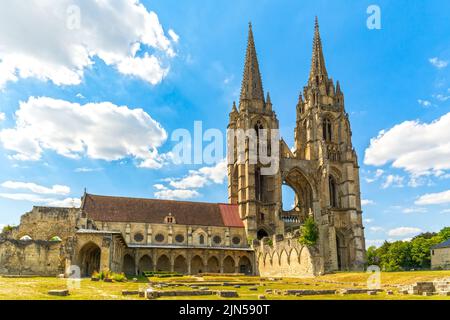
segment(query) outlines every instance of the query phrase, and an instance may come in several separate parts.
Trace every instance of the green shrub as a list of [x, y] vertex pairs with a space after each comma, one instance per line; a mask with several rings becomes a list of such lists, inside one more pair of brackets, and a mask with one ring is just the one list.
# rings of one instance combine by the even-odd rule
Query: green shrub
[[304, 225], [300, 227], [301, 236], [300, 234], [299, 240], [300, 244], [307, 246], [313, 246], [317, 243], [319, 236], [319, 231], [317, 226], [313, 218], [312, 217], [308, 217], [305, 221]]
[[10, 225], [5, 225], [7, 226], [4, 226], [1, 233], [7, 233], [11, 232], [14, 228], [14, 227]]
[[115, 273], [114, 273], [111, 275], [111, 279], [116, 282], [125, 282], [127, 279], [124, 273], [119, 274]]

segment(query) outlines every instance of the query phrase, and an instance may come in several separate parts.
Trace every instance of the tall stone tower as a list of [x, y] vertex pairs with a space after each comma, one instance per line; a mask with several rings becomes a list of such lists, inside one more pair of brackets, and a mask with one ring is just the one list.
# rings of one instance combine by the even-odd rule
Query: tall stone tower
[[301, 94], [296, 108], [295, 149], [294, 154], [296, 159], [313, 162], [321, 174], [317, 188], [320, 210], [315, 210], [315, 219], [319, 222], [322, 249], [325, 259], [325, 267], [330, 270], [343, 269], [357, 269], [364, 261], [365, 248], [362, 218], [358, 159], [351, 140], [352, 135], [349, 118], [344, 107], [344, 95], [338, 82], [334, 85], [333, 81], [328, 75], [326, 68], [318, 22], [316, 17], [313, 45], [311, 68], [307, 85], [303, 88], [303, 98]]
[[[256, 163], [251, 161], [250, 142], [247, 136], [243, 147], [241, 158], [238, 154], [239, 139], [235, 138], [234, 147], [234, 160], [228, 164], [229, 189], [229, 203], [239, 204], [239, 211], [246, 227], [249, 239], [261, 238], [278, 233], [283, 234], [283, 226], [279, 219], [279, 213], [281, 201], [281, 176], [279, 171], [273, 175], [265, 175], [262, 170], [265, 165], [257, 159]], [[259, 143], [262, 136], [261, 132], [265, 131], [268, 139], [267, 148], [268, 155], [272, 147], [269, 138], [273, 130], [278, 130], [279, 124], [276, 114], [273, 110], [269, 92], [265, 99], [251, 24], [249, 24], [248, 40], [240, 98], [239, 108], [234, 102], [230, 116], [228, 129], [233, 131], [242, 130], [246, 132], [253, 130], [257, 137], [258, 144], [255, 149], [259, 150]]]
[[[279, 171], [270, 175], [262, 175], [263, 163], [250, 161], [249, 140], [245, 140], [245, 148], [239, 152], [236, 141], [231, 144], [234, 155], [233, 160], [228, 162], [228, 178], [229, 202], [238, 205], [240, 214], [244, 222], [249, 238], [254, 239], [275, 236], [280, 239], [287, 235], [294, 236], [307, 218], [312, 217], [319, 229], [319, 240], [316, 246], [315, 256], [320, 258], [324, 271], [362, 269], [365, 261], [365, 246], [360, 195], [359, 170], [357, 156], [352, 144], [350, 122], [344, 106], [344, 96], [338, 83], [334, 83], [327, 73], [317, 18], [316, 17], [314, 35], [311, 68], [307, 84], [300, 95], [296, 108], [295, 148], [290, 148], [283, 139], [268, 142], [269, 155], [276, 145], [279, 159]], [[263, 129], [274, 131], [280, 127], [268, 93], [265, 99], [259, 68], [251, 25], [250, 25], [242, 86], [239, 107], [233, 102], [228, 129], [234, 130]], [[295, 192], [295, 202], [293, 208], [287, 211], [283, 211], [283, 185], [290, 187]]]

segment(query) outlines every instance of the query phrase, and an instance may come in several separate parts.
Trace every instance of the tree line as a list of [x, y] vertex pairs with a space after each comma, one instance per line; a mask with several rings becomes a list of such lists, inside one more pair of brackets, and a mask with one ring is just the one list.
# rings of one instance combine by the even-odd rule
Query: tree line
[[431, 232], [422, 233], [413, 238], [411, 241], [399, 241], [391, 242], [385, 241], [383, 245], [379, 247], [372, 246], [367, 249], [367, 259], [368, 265], [377, 265], [384, 271], [393, 271], [430, 269], [431, 265], [431, 247], [450, 239], [450, 227], [446, 227], [437, 233]]

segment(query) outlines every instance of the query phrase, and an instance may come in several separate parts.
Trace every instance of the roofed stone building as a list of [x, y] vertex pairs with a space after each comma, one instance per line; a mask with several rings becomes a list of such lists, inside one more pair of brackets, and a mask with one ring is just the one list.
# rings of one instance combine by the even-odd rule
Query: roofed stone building
[[434, 269], [450, 269], [450, 240], [448, 240], [436, 245], [431, 248], [431, 268]]
[[[365, 246], [359, 183], [359, 168], [356, 153], [352, 145], [350, 122], [344, 107], [344, 96], [339, 84], [334, 82], [327, 74], [318, 23], [316, 19], [311, 69], [308, 82], [293, 109], [296, 113], [295, 146], [291, 150], [283, 139], [268, 142], [267, 151], [279, 150], [279, 170], [271, 174], [262, 174], [266, 165], [258, 161], [251, 163], [249, 148], [244, 149], [244, 161], [238, 161], [239, 156], [228, 162], [228, 204], [207, 203], [115, 197], [84, 194], [81, 209], [36, 207], [22, 217], [20, 226], [0, 238], [0, 273], [56, 274], [64, 272], [68, 274], [75, 265], [80, 269], [81, 275], [86, 276], [103, 269], [130, 274], [138, 274], [144, 271], [169, 271], [187, 274], [212, 273], [237, 273], [282, 276], [311, 276], [337, 270], [363, 269], [365, 259]], [[228, 126], [229, 130], [256, 129], [258, 145], [262, 138], [257, 134], [263, 130], [276, 132], [280, 127], [269, 93], [264, 93], [252, 28], [250, 24], [240, 100], [238, 104], [233, 103]], [[308, 217], [312, 217], [319, 228], [319, 242], [311, 248], [298, 243], [299, 228]], [[283, 211], [283, 185], [289, 185], [296, 195], [293, 210]], [[239, 153], [234, 142], [232, 153]]]

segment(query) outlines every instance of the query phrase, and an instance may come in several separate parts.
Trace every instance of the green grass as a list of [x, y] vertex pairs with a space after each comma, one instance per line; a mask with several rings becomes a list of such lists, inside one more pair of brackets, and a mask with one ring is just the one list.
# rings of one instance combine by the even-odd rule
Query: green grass
[[[168, 278], [161, 278], [153, 277], [148, 279], [152, 284], [157, 282], [184, 284], [195, 284], [201, 287], [205, 284], [217, 282], [246, 283], [253, 283], [258, 284], [258, 291], [249, 291], [250, 286], [243, 286], [239, 288], [209, 286], [210, 290], [236, 290], [239, 294], [239, 299], [254, 300], [258, 299], [258, 295], [263, 294], [270, 300], [362, 300], [405, 300], [418, 299], [434, 300], [441, 299], [450, 300], [450, 297], [436, 296], [426, 297], [422, 296], [402, 295], [398, 293], [398, 286], [410, 284], [420, 281], [428, 281], [440, 278], [450, 277], [450, 271], [417, 271], [413, 272], [395, 272], [389, 273], [385, 272], [381, 274], [382, 289], [392, 290], [396, 293], [390, 297], [384, 292], [372, 297], [366, 294], [305, 296], [300, 297], [269, 294], [265, 294], [266, 289], [278, 290], [295, 289], [328, 289], [365, 288], [369, 274], [363, 273], [350, 273], [345, 272], [326, 275], [321, 277], [300, 279], [296, 278], [285, 278], [270, 282], [267, 278], [236, 276], [224, 276], [216, 277], [212, 276], [198, 277], [191, 276]], [[143, 299], [136, 296], [122, 296], [122, 290], [137, 290], [146, 288], [148, 284], [146, 278], [140, 277], [138, 282], [120, 282], [114, 283], [94, 282], [89, 279], [81, 280], [79, 288], [70, 288], [66, 279], [48, 278], [0, 278], [0, 300], [41, 300], [45, 299], [58, 300], [72, 299], [77, 300], [105, 300], [128, 299]], [[70, 297], [51, 297], [47, 293], [50, 289], [70, 289]], [[161, 299], [171, 300], [176, 299], [184, 300], [203, 299], [207, 300], [214, 299], [227, 300], [215, 296], [187, 297], [166, 297]], [[193, 290], [186, 286], [175, 288], [165, 288], [160, 290]]]

